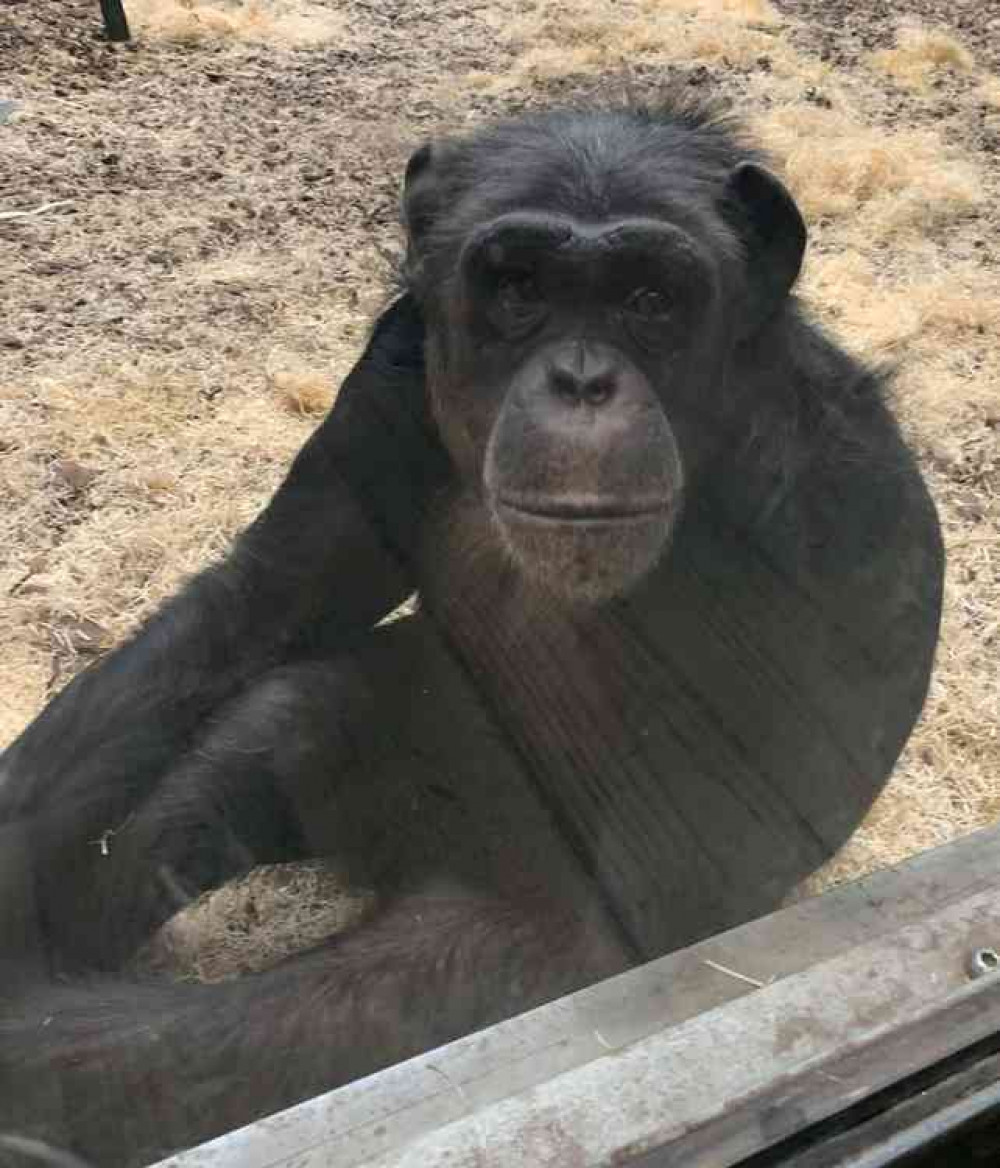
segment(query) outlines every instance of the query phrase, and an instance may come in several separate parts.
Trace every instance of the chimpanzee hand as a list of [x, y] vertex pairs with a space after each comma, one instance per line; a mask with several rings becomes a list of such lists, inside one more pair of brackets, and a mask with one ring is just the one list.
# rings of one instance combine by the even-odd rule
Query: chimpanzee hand
[[280, 493], [312, 492], [331, 476], [341, 481], [389, 549], [404, 565], [410, 560], [427, 502], [447, 479], [449, 462], [430, 419], [424, 387], [423, 322], [412, 296], [407, 293], [392, 304], [377, 321], [363, 355], [344, 382], [331, 411], [299, 455]]

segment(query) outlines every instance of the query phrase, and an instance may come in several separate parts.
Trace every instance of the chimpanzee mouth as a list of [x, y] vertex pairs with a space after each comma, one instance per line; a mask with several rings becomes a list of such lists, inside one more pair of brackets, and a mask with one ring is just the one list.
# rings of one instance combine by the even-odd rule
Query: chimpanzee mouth
[[504, 496], [497, 499], [498, 510], [502, 512], [513, 512], [517, 519], [530, 522], [606, 524], [617, 524], [661, 518], [671, 509], [672, 500], [666, 497], [638, 502], [595, 498], [571, 499], [549, 498], [532, 498]]

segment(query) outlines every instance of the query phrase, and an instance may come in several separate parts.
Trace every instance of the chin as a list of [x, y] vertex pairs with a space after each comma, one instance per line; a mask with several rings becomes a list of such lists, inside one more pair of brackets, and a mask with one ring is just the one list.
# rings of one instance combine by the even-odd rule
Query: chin
[[525, 512], [500, 502], [493, 504], [494, 519], [504, 546], [526, 584], [568, 605], [593, 607], [627, 594], [655, 567], [668, 548], [677, 510], [667, 506], [635, 515], [568, 517]]

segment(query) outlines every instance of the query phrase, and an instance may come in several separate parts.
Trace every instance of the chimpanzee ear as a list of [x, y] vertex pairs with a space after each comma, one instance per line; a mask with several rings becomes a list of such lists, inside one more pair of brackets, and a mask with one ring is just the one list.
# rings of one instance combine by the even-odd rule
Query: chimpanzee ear
[[409, 239], [410, 248], [418, 252], [437, 214], [439, 199], [439, 148], [432, 143], [426, 143], [417, 150], [408, 161], [404, 176], [402, 200], [404, 221]]
[[800, 272], [807, 238], [805, 223], [791, 195], [775, 176], [755, 163], [742, 162], [729, 175], [726, 191], [727, 204], [734, 209], [745, 248], [747, 275], [747, 293], [741, 326], [743, 338], [752, 335], [776, 312], [788, 295]]

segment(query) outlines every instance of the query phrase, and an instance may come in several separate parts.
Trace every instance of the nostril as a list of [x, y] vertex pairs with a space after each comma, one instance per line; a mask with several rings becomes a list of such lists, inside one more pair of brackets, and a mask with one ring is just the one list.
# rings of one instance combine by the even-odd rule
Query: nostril
[[609, 362], [583, 359], [575, 367], [568, 362], [554, 361], [547, 370], [549, 391], [564, 405], [578, 406], [584, 404], [594, 408], [603, 406], [615, 396], [619, 387], [618, 369]]

